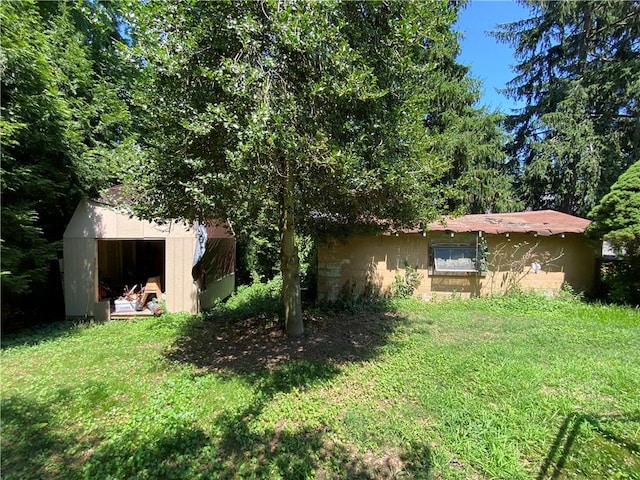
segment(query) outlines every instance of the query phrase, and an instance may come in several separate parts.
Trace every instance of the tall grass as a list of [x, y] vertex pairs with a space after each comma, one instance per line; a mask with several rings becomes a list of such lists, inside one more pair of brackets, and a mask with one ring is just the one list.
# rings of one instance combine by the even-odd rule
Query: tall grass
[[[259, 285], [242, 293], [204, 318], [183, 315], [86, 325], [62, 324], [2, 339], [2, 476], [6, 479], [49, 478], [370, 478], [639, 479], [640, 475], [640, 317], [638, 310], [612, 306], [590, 305], [568, 299], [548, 299], [533, 295], [429, 304], [410, 299], [393, 301], [387, 315], [334, 313], [331, 319], [318, 312], [308, 314], [307, 337], [297, 342], [259, 338], [251, 344], [258, 354], [275, 357], [285, 351], [300, 354], [270, 367], [245, 359], [242, 369], [233, 365], [246, 354], [245, 323], [249, 335], [264, 335], [248, 327], [273, 314], [274, 290]], [[342, 345], [354, 347], [354, 354], [337, 356], [330, 350]], [[329, 335], [337, 342], [326, 344], [326, 357], [317, 343]], [[236, 337], [238, 348], [220, 346]]]

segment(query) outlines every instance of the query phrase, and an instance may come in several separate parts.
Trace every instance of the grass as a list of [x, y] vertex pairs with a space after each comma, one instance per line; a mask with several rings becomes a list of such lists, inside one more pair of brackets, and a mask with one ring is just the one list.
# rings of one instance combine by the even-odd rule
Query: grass
[[72, 478], [285, 478], [584, 479], [640, 479], [640, 312], [632, 309], [521, 295], [514, 297], [428, 304], [413, 300], [390, 302], [387, 311], [363, 311], [350, 314], [316, 312], [307, 313], [307, 336], [300, 341], [288, 341], [279, 334], [273, 317], [263, 314], [241, 319], [237, 312], [245, 307], [239, 299], [206, 319], [177, 314], [156, 318], [79, 325], [63, 323], [2, 339], [2, 475], [4, 479]]

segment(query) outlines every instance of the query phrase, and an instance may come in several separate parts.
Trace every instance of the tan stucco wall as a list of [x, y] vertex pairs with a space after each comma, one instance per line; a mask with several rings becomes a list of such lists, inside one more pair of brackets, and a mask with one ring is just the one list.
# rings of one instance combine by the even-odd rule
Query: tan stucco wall
[[[318, 295], [320, 300], [334, 300], [344, 291], [362, 292], [367, 284], [372, 285], [383, 293], [387, 292], [393, 283], [397, 273], [404, 274], [405, 261], [415, 268], [422, 279], [414, 294], [427, 300], [454, 295], [470, 297], [503, 292], [516, 282], [522, 290], [558, 291], [565, 281], [578, 291], [589, 290], [594, 284], [596, 247], [588, 245], [587, 239], [583, 235], [569, 234], [564, 236], [536, 237], [531, 234], [511, 234], [509, 238], [503, 235], [485, 235], [489, 254], [489, 270], [486, 275], [470, 274], [434, 275], [429, 272], [429, 239], [446, 238], [442, 233], [431, 233], [427, 236], [409, 234], [370, 236], [356, 236], [345, 239], [332, 239], [319, 246], [318, 254]], [[543, 268], [536, 274], [531, 272], [531, 259], [526, 254], [530, 249]], [[512, 264], [514, 260], [521, 261], [525, 260], [521, 274], [515, 273]], [[453, 241], [476, 239], [475, 235], [458, 235]], [[541, 259], [560, 257], [546, 264]]]
[[[533, 290], [545, 292], [558, 291], [565, 282], [577, 291], [588, 291], [594, 286], [595, 266], [597, 249], [584, 235], [576, 234], [557, 235], [548, 237], [535, 237], [529, 234], [511, 234], [508, 240], [502, 235], [487, 235], [490, 270], [481, 283], [481, 295], [504, 292], [518, 277], [520, 286], [524, 290]], [[532, 258], [524, 264], [522, 273], [516, 274], [510, 263], [523, 259], [530, 250], [542, 267], [538, 273], [534, 273], [531, 268]]]
[[405, 260], [413, 266], [418, 266], [418, 272], [424, 275], [428, 267], [428, 250], [425, 238], [418, 235], [407, 235], [395, 236], [382, 235], [378, 236], [356, 236], [345, 239], [337, 239], [328, 241], [320, 246], [318, 252], [318, 298], [323, 299], [335, 300], [343, 289], [352, 287], [356, 291], [362, 291], [367, 283], [371, 284], [383, 290], [388, 289], [393, 282], [397, 271], [404, 270]]

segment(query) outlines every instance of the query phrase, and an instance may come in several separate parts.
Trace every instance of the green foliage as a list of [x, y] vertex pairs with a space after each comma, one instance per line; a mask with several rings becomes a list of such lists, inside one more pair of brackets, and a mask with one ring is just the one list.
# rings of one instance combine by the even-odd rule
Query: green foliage
[[[19, 299], [47, 281], [51, 262], [57, 258], [63, 231], [81, 195], [94, 193], [115, 177], [118, 164], [127, 151], [131, 123], [126, 102], [127, 75], [117, 49], [119, 34], [116, 3], [86, 2], [45, 2], [21, 1], [1, 3], [2, 47], [0, 61], [2, 106], [0, 123], [2, 146], [2, 280], [3, 302], [21, 305]], [[30, 300], [21, 304], [22, 308], [31, 307]], [[54, 291], [50, 285], [45, 291]]]
[[[443, 156], [451, 159], [451, 165], [441, 180], [449, 189], [447, 207], [453, 212], [462, 212], [466, 214], [517, 211], [522, 208], [522, 203], [517, 197], [513, 182], [514, 176], [508, 163], [505, 148], [507, 138], [500, 124], [503, 119], [502, 115], [475, 108], [474, 105], [480, 97], [477, 83], [466, 76], [460, 76], [460, 66], [456, 66], [456, 72], [448, 72], [446, 64], [439, 72], [442, 77], [439, 84], [433, 86], [434, 90], [446, 98], [448, 94], [439, 90], [459, 89], [459, 96], [455, 105], [438, 105], [443, 111], [437, 128], [430, 128], [428, 133], [438, 139], [434, 150]], [[457, 42], [455, 48], [457, 53]]]
[[521, 186], [527, 205], [534, 208], [552, 208], [574, 214], [585, 216], [607, 192], [617, 177], [639, 158], [640, 137], [637, 130], [640, 87], [637, 81], [637, 72], [640, 67], [640, 46], [637, 40], [640, 27], [640, 5], [637, 1], [621, 2], [584, 1], [580, 2], [540, 2], [531, 0], [525, 2], [530, 8], [531, 18], [500, 26], [495, 34], [501, 40], [514, 46], [518, 63], [515, 67], [516, 77], [508, 84], [507, 93], [526, 102], [522, 110], [510, 116], [506, 124], [515, 134], [512, 150], [514, 164], [522, 166]]
[[[434, 181], [448, 162], [424, 152], [434, 140], [425, 135], [421, 120], [433, 99], [428, 85], [435, 84], [434, 67], [423, 44], [427, 36], [434, 45], [452, 35], [447, 30], [454, 16], [441, 5], [342, 3], [327, 2], [281, 8], [275, 3], [240, 5], [212, 2], [189, 4], [142, 4], [135, 18], [148, 82], [140, 85], [136, 102], [149, 111], [146, 144], [152, 158], [141, 158], [140, 165], [150, 165], [140, 180], [150, 193], [148, 215], [194, 217], [212, 214], [230, 216], [241, 231], [251, 227], [262, 212], [270, 212], [272, 224], [281, 215], [284, 162], [291, 162], [296, 190], [295, 218], [303, 231], [318, 214], [344, 215], [350, 218], [373, 216], [413, 220], [417, 213], [430, 218], [434, 213], [434, 205], [409, 203], [433, 187]], [[161, 34], [168, 31], [181, 33], [174, 37]]]
[[595, 133], [593, 123], [589, 114], [585, 89], [576, 83], [567, 87], [567, 98], [557, 104], [556, 111], [543, 113], [539, 121], [548, 128], [543, 139], [531, 143], [532, 158], [525, 168], [522, 182], [529, 188], [528, 195], [538, 198], [551, 197], [555, 209], [562, 211], [584, 216], [595, 203], [599, 194], [598, 183], [605, 160], [602, 156], [601, 140]]
[[622, 258], [617, 261], [605, 263], [601, 268], [600, 288], [595, 293], [597, 299], [618, 304], [640, 306], [640, 280], [638, 272], [638, 260], [629, 258]]
[[629, 256], [640, 257], [640, 160], [631, 166], [626, 172], [621, 175], [611, 188], [610, 192], [604, 196], [598, 205], [591, 210], [589, 216], [593, 221], [588, 228], [588, 233], [597, 237], [602, 237], [611, 242], [616, 249], [623, 251]]
[[587, 233], [597, 238], [603, 238], [610, 242], [619, 255], [620, 261], [604, 267], [604, 285], [609, 291], [606, 295], [611, 301], [640, 305], [640, 160], [619, 177], [612, 187], [610, 191], [588, 215], [594, 221], [589, 225]]
[[1, 175], [2, 187], [2, 282], [3, 296], [30, 292], [31, 284], [42, 284], [46, 279], [50, 261], [56, 258], [57, 245], [50, 243], [44, 235], [44, 229], [50, 219], [40, 219], [45, 211], [50, 218], [53, 210], [58, 211], [56, 204], [67, 190], [67, 174], [73, 174], [62, 168], [65, 164], [65, 133], [64, 126], [69, 114], [67, 106], [54, 89], [55, 73], [50, 64], [50, 50], [47, 38], [39, 21], [36, 4], [28, 2], [6, 2], [0, 5], [3, 47], [0, 67], [2, 80], [2, 117], [1, 121], [3, 154]]
[[[466, 77], [467, 69], [455, 63], [457, 40], [450, 28], [457, 12], [445, 2], [307, 2], [292, 4], [268, 1], [246, 4], [223, 2], [139, 3], [131, 17], [138, 44], [132, 55], [138, 56], [141, 74], [134, 99], [141, 112], [143, 150], [129, 180], [139, 200], [138, 213], [146, 217], [229, 218], [240, 235], [248, 240], [248, 254], [258, 258], [260, 248], [271, 251], [277, 237], [285, 302], [293, 303], [284, 310], [301, 313], [295, 305], [299, 269], [296, 235], [320, 235], [336, 225], [345, 234], [357, 223], [383, 218], [402, 224], [426, 222], [450, 206], [458, 175], [468, 170], [471, 156], [477, 159], [474, 168], [483, 172], [488, 162], [502, 163], [494, 118], [484, 117], [470, 107], [477, 98], [477, 88]], [[462, 163], [447, 183], [440, 179], [450, 169], [454, 150]], [[493, 194], [477, 196], [478, 208], [494, 208]], [[452, 143], [474, 124], [483, 125], [466, 137], [464, 146]], [[425, 113], [438, 116], [438, 128], [424, 128]]]
[[277, 276], [265, 283], [260, 282], [259, 280], [250, 285], [242, 285], [238, 287], [231, 297], [215, 306], [204, 314], [204, 318], [214, 320], [222, 320], [231, 322], [251, 318], [278, 319], [281, 315], [282, 306], [281, 297], [282, 281], [281, 277]]
[[335, 301], [322, 303], [320, 306], [321, 309], [332, 312], [342, 312], [357, 313], [378, 311], [386, 309], [388, 305], [387, 299], [382, 294], [378, 286], [370, 282], [366, 282], [364, 286], [360, 286], [354, 281], [347, 281], [341, 287]]
[[[276, 226], [266, 221], [260, 223], [256, 231], [248, 235], [243, 235], [238, 238], [236, 257], [236, 280], [237, 284], [249, 285], [254, 282], [266, 282], [277, 276], [280, 268], [279, 255], [279, 233]], [[315, 266], [315, 244], [311, 236], [297, 235], [296, 240], [298, 247], [298, 253], [300, 265], [300, 276], [304, 280], [313, 273]]]
[[267, 281], [275, 276], [279, 270], [279, 247], [278, 232], [274, 225], [263, 224], [259, 230], [254, 234], [246, 235], [242, 235], [237, 239], [236, 256], [236, 282], [239, 284], [250, 284], [255, 281]]
[[478, 237], [477, 244], [476, 263], [476, 267], [477, 271], [481, 273], [485, 273], [488, 271], [489, 253], [488, 243], [485, 237]]
[[570, 301], [574, 300], [579, 301], [583, 301], [585, 297], [584, 292], [577, 292], [568, 282], [564, 282], [561, 287], [557, 295], [557, 298]]
[[399, 273], [396, 273], [394, 280], [390, 288], [390, 295], [394, 298], [407, 298], [412, 296], [422, 280], [422, 275], [417, 272], [417, 267], [412, 266], [405, 260], [404, 270], [403, 274]]

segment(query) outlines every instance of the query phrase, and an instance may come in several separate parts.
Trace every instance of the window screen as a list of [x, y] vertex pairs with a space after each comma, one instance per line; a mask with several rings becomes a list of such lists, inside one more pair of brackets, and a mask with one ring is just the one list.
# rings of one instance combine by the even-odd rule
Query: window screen
[[476, 272], [476, 249], [472, 247], [434, 247], [434, 259], [435, 271], [446, 272]]

